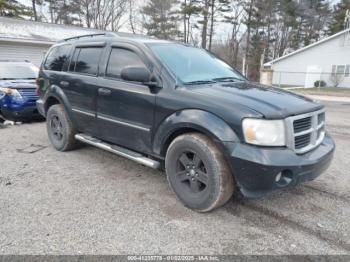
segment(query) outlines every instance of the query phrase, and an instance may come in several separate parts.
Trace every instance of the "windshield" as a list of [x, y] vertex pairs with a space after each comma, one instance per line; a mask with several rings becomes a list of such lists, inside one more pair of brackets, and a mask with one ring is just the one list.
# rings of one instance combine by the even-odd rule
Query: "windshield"
[[38, 74], [38, 70], [35, 66], [28, 64], [29, 65], [18, 64], [14, 64], [6, 63], [4, 64], [0, 64], [0, 80], [24, 79], [33, 79], [37, 78]]
[[151, 49], [160, 59], [178, 78], [182, 82], [186, 84], [187, 83], [223, 81], [245, 81], [246, 79], [227, 64], [205, 50], [179, 44], [149, 44]]

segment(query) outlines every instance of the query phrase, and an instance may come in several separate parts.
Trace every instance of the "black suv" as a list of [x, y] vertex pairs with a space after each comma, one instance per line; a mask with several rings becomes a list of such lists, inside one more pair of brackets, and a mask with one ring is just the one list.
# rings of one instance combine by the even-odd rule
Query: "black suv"
[[50, 140], [55, 148], [60, 151], [72, 150], [81, 142], [86, 143], [128, 158], [151, 168], [165, 168], [170, 185], [180, 200], [188, 207], [201, 212], [209, 211], [224, 204], [236, 192], [249, 197], [256, 197], [280, 188], [284, 188], [314, 179], [329, 166], [335, 147], [334, 142], [325, 131], [325, 107], [309, 99], [287, 91], [250, 82], [224, 62], [205, 50], [179, 43], [138, 37], [120, 37], [111, 33], [101, 35], [90, 35], [65, 40], [52, 47], [43, 63], [39, 74], [37, 107], [47, 120], [47, 129]]

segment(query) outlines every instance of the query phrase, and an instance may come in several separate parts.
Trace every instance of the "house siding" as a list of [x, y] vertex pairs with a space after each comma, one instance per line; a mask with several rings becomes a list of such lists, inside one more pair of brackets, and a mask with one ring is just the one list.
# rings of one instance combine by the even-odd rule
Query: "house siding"
[[[273, 75], [273, 85], [302, 86], [310, 87], [310, 84], [319, 79], [325, 81], [328, 86], [332, 86], [333, 81], [331, 79], [332, 65], [350, 65], [350, 38], [346, 33], [334, 38], [319, 44], [303, 51], [280, 60], [273, 63], [271, 67], [274, 72]], [[344, 76], [338, 87], [350, 87], [350, 76], [346, 77]], [[314, 72], [308, 74], [307, 72]]]

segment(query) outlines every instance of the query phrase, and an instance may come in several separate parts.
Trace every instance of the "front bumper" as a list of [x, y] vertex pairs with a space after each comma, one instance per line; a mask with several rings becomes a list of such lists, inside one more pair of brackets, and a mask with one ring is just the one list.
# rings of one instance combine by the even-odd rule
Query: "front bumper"
[[238, 187], [243, 195], [247, 197], [258, 197], [279, 189], [294, 186], [303, 182], [313, 180], [328, 168], [331, 162], [335, 148], [335, 144], [330, 136], [326, 135], [322, 143], [315, 149], [305, 154], [299, 155], [287, 148], [268, 148], [253, 146], [241, 143], [225, 143], [226, 151], [230, 153], [227, 156]]
[[25, 120], [34, 118], [41, 117], [36, 107], [37, 106], [24, 106], [26, 107], [16, 108], [7, 108], [3, 107], [1, 108], [1, 112], [4, 117], [9, 120], [15, 121], [20, 120]]

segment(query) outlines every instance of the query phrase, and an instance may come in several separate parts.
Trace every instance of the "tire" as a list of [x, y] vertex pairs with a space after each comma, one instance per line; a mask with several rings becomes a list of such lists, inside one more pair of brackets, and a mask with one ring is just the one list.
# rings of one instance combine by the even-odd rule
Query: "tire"
[[51, 142], [55, 149], [62, 152], [67, 151], [73, 150], [79, 146], [79, 142], [74, 137], [77, 132], [68, 116], [65, 111], [62, 105], [58, 104], [51, 106], [48, 110], [46, 118], [46, 122], [48, 135]]
[[183, 202], [185, 206], [199, 212], [208, 212], [223, 205], [232, 197], [234, 190], [234, 183], [233, 176], [222, 153], [217, 147], [214, 142], [204, 135], [197, 133], [191, 133], [177, 137], [170, 145], [167, 151], [165, 163], [166, 171], [170, 186], [179, 199]]

